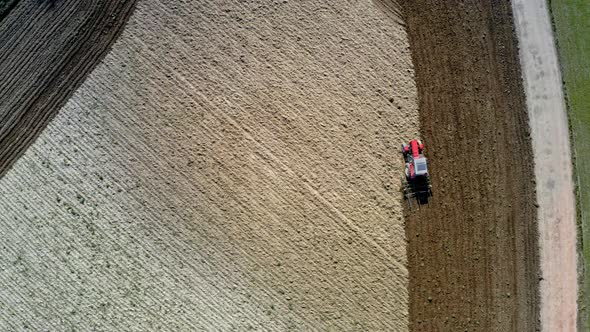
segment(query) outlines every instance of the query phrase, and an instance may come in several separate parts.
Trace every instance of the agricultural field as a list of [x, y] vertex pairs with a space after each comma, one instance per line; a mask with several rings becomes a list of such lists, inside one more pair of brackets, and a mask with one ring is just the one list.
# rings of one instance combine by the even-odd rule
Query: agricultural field
[[[0, 180], [0, 221], [4, 252], [0, 259], [0, 285], [0, 307], [0, 330], [102, 330], [106, 331], [187, 330], [266, 330], [403, 331], [408, 329], [408, 277], [403, 210], [398, 186], [402, 168], [399, 144], [418, 135], [417, 98], [409, 47], [399, 10], [386, 3], [346, 1], [323, 4], [309, 1], [252, 2], [140, 0], [119, 38], [93, 72], [66, 71], [84, 81], [45, 127], [38, 125], [39, 135]], [[29, 11], [48, 23], [51, 17], [67, 17], [68, 3], [64, 0], [48, 11]], [[38, 2], [21, 0], [14, 13], [31, 8]], [[30, 64], [18, 62], [33, 75], [45, 77]], [[30, 133], [28, 129], [18, 129], [15, 141]], [[9, 23], [18, 29], [17, 20], [2, 22], [1, 34]], [[4, 66], [3, 77], [20, 77]], [[53, 36], [39, 35], [39, 42], [50, 42]], [[47, 99], [59, 90], [43, 92]], [[35, 24], [21, 16], [18, 21]]]
[[539, 326], [538, 276], [539, 270], [533, 162], [524, 92], [522, 86], [517, 41], [513, 31], [512, 9], [509, 1], [489, 2], [464, 2], [457, 8], [456, 3], [430, 0], [404, 1], [419, 96], [420, 122], [424, 141], [428, 143], [434, 198], [429, 208], [407, 214], [408, 257], [410, 278], [410, 331], [535, 331]]
[[575, 176], [577, 188], [577, 195], [578, 221], [580, 233], [579, 240], [581, 248], [582, 270], [582, 276], [580, 282], [580, 299], [579, 328], [584, 331], [590, 325], [588, 310], [590, 303], [590, 274], [588, 273], [590, 261], [590, 201], [589, 197], [590, 189], [590, 111], [590, 95], [587, 90], [590, 85], [590, 41], [588, 37], [590, 33], [590, 4], [586, 1], [560, 1], [554, 0], [550, 2], [557, 40], [568, 104], [568, 112], [572, 134], [574, 156]]
[[[187, 331], [532, 331], [541, 330], [539, 211], [534, 150], [525, 87], [512, 1], [453, 2], [429, 0], [319, 1], [278, 1], [102, 0], [93, 2], [20, 0], [0, 23], [0, 223], [3, 251], [0, 260], [0, 315], [0, 330]], [[434, 195], [428, 207], [408, 209], [400, 192], [401, 143], [417, 137], [425, 142]]]

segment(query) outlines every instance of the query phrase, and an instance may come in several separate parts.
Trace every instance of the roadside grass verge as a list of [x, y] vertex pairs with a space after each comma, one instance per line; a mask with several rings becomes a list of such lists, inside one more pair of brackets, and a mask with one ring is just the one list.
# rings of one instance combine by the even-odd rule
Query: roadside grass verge
[[579, 265], [581, 274], [579, 278], [580, 284], [578, 326], [580, 331], [585, 330], [590, 326], [588, 311], [590, 307], [590, 37], [590, 2], [586, 0], [550, 0], [550, 6], [563, 77], [569, 118], [574, 160], [574, 174], [576, 183], [578, 234], [581, 261]]

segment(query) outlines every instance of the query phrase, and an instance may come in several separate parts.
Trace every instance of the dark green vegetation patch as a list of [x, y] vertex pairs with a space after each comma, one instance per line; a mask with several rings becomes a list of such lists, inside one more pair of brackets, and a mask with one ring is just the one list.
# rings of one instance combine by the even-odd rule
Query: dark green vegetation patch
[[18, 0], [0, 0], [0, 20], [4, 18], [8, 13], [16, 4]]

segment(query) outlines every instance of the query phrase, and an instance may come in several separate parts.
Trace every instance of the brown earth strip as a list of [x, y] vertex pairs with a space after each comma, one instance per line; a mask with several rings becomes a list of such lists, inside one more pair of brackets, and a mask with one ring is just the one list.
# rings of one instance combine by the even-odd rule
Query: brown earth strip
[[115, 0], [85, 1], [30, 1], [20, 1], [0, 23], [0, 176], [4, 175], [14, 162], [34, 140], [89, 73], [108, 50], [128, 18], [135, 4], [134, 0], [119, 1]]
[[428, 152], [435, 196], [429, 207], [410, 213], [407, 218], [408, 258], [410, 277], [410, 322], [412, 331], [533, 331], [539, 328], [538, 279], [539, 262], [538, 257], [533, 159], [518, 57], [518, 45], [513, 30], [512, 12], [509, 1], [448, 1], [419, 0], [403, 2], [417, 78], [422, 133]]

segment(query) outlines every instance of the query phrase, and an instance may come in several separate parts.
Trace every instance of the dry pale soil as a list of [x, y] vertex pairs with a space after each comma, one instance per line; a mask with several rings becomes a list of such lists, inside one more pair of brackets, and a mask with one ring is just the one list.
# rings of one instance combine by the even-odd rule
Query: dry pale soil
[[399, 190], [400, 159], [399, 144], [419, 134], [415, 86], [407, 37], [396, 5], [365, 1], [273, 1], [202, 1], [140, 0], [121, 36], [110, 51], [0, 182], [0, 222], [2, 252], [0, 264], [0, 330], [190, 331], [203, 330], [283, 330], [386, 331], [407, 330], [409, 324], [405, 234]]

